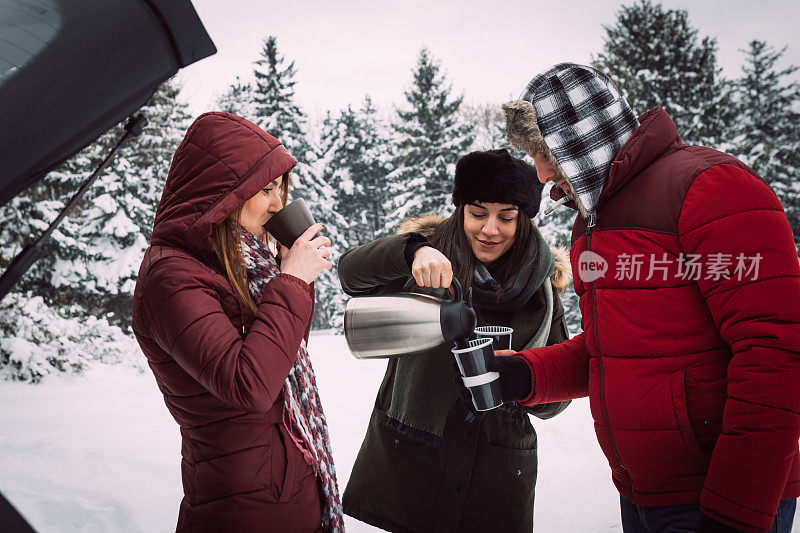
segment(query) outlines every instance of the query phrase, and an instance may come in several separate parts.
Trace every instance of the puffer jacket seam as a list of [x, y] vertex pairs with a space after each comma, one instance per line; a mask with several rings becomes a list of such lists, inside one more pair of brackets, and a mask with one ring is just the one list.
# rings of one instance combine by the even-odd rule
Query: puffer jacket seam
[[[633, 491], [637, 494], [642, 495], [656, 495], [679, 494], [692, 493], [697, 494], [701, 493], [702, 489], [698, 488], [699, 489], [687, 490], [667, 490], [659, 491], [651, 490], [643, 491], [639, 490]], [[705, 476], [705, 474], [696, 474], [693, 476], [698, 477]]]
[[695, 169], [697, 173], [692, 173], [688, 174], [691, 184], [685, 192], [682, 204], [679, 212], [682, 211], [683, 203], [684, 202], [689, 190], [696, 179], [706, 172], [717, 167], [725, 165], [730, 165], [735, 167], [752, 175], [743, 168], [737, 165], [732, 161], [721, 162], [715, 161], [711, 161], [699, 155], [691, 148], [697, 148], [696, 146], [681, 144], [676, 147], [676, 154], [680, 152], [682, 154], [700, 163], [699, 168]]
[[[182, 336], [188, 329], [199, 321], [209, 316], [220, 313], [224, 315], [227, 319], [228, 318], [222, 310], [217, 311], [212, 311], [201, 316], [192, 321], [183, 328], [180, 332], [175, 338], [169, 347], [167, 353], [172, 353], [175, 345]], [[177, 291], [173, 295], [177, 294], [181, 291]], [[165, 303], [172, 295], [164, 301]], [[204, 370], [205, 365], [203, 365]]]
[[650, 427], [624, 427], [617, 425], [611, 425], [612, 428], [619, 431], [634, 432], [679, 432], [680, 430], [677, 426], [673, 426], [664, 428]]
[[673, 285], [653, 287], [600, 287], [596, 288], [596, 291], [610, 291], [621, 290], [625, 291], [636, 290], [656, 290], [669, 289], [671, 290], [694, 286], [696, 283], [688, 283], [690, 284]]
[[728, 398], [730, 400], [734, 400], [741, 403], [770, 409], [774, 409], [790, 413], [795, 415], [800, 414], [800, 412], [785, 408], [777, 406], [769, 405], [750, 401], [737, 398], [729, 395]]
[[[241, 413], [243, 414], [238, 414], [234, 416], [218, 420], [205, 424], [194, 426], [185, 426], [184, 429], [191, 430], [202, 429], [215, 424], [225, 422], [232, 420], [250, 415], [250, 413]], [[210, 392], [205, 394], [211, 394]]]
[[705, 507], [701, 507], [701, 511], [722, 524], [734, 528], [737, 532], [750, 533], [761, 533], [765, 530], [762, 528], [758, 528], [744, 522], [732, 519]]
[[[224, 160], [218, 156], [214, 154], [209, 151], [204, 147], [190, 140], [186, 143], [196, 148], [205, 154], [213, 158], [217, 162], [221, 163], [225, 166], [228, 171], [239, 179], [241, 179], [241, 176]], [[249, 167], [245, 173], [245, 175], [254, 167]], [[259, 161], [264, 157], [262, 156], [258, 161]], [[267, 154], [271, 153], [271, 149]]]
[[[764, 278], [760, 278], [753, 280], [751, 280], [746, 284], [751, 286], [761, 282], [779, 279], [791, 279], [796, 278], [800, 279], [800, 276], [794, 275], [778, 275]], [[708, 298], [715, 296], [734, 290], [740, 289], [741, 288], [740, 284], [723, 289], [713, 291], [715, 292], [710, 292], [707, 296]]]
[[259, 311], [262, 306], [270, 306], [277, 307], [280, 309], [287, 311], [295, 318], [302, 323], [304, 323], [305, 319], [297, 314], [290, 308], [286, 306], [276, 303], [267, 301], [263, 301], [258, 307]]
[[[759, 179], [751, 173], [732, 163], [728, 162], [729, 163], [721, 163], [711, 164], [703, 169], [694, 176], [690, 178], [691, 182], [684, 193], [681, 202], [681, 204], [677, 211], [679, 216], [678, 227], [678, 234], [679, 240], [682, 235], [680, 231], [680, 218], [682, 217], [686, 203], [687, 198], [692, 188], [700, 177], [704, 173], [718, 166], [725, 165], [731, 165], [739, 169], [756, 179]], [[708, 163], [690, 150], [689, 151], [687, 146], [682, 146], [680, 149], [696, 159]], [[679, 243], [683, 251], [683, 246]]]
[[[239, 356], [237, 359], [237, 371], [234, 376], [234, 383], [237, 377], [240, 373], [242, 365], [247, 365], [251, 374], [258, 380], [262, 390], [266, 391], [271, 400], [267, 411], [271, 409], [277, 396], [277, 393], [274, 398], [269, 392], [268, 388], [259, 374], [255, 369], [250, 359]], [[247, 401], [239, 394], [237, 394], [236, 405], [248, 412], [262, 412], [262, 410], [255, 408], [253, 400]], [[232, 391], [236, 389], [236, 387], [231, 387]], [[240, 350], [239, 355], [242, 354]]]
[[267, 444], [262, 444], [260, 445], [252, 446], [221, 455], [217, 456], [204, 458], [199, 460], [195, 461], [195, 464], [206, 463], [216, 460], [228, 457], [239, 453], [248, 451], [260, 448], [268, 448], [271, 446]]
[[281, 272], [272, 279], [284, 279], [289, 283], [294, 285], [303, 291], [307, 296], [311, 297], [313, 296], [312, 289], [312, 285], [297, 277], [291, 274]]
[[[595, 234], [607, 231], [637, 231], [650, 233], [667, 236], [679, 236], [679, 232], [636, 226], [618, 226], [596, 226], [591, 233]], [[582, 237], [588, 235], [588, 231], [584, 231], [575, 235], [574, 240], [570, 247], [571, 250], [575, 245], [575, 243]]]
[[[593, 228], [592, 234], [595, 234], [606, 231], [637, 231], [651, 233], [668, 236], [676, 236], [679, 234], [675, 231], [665, 230], [640, 226], [613, 225], [605, 225]], [[586, 234], [585, 232], [580, 235]]]
[[[193, 504], [193, 507], [197, 508], [206, 505], [234, 497], [239, 496], [261, 492], [265, 492], [267, 488], [261, 488], [248, 491], [238, 492], [229, 494], [216, 498], [209, 500], [204, 501], [200, 503]], [[276, 502], [268, 502], [271, 503], [278, 503]]]
[[[143, 274], [148, 277], [156, 265], [162, 261], [167, 260], [174, 259], [180, 262], [185, 261], [198, 268], [213, 276], [224, 276], [221, 272], [204, 263], [197, 258], [188, 250], [172, 244], [152, 244], [150, 248], [168, 248], [176, 250], [179, 253], [171, 255], [163, 255], [153, 260], [148, 266], [147, 271]], [[224, 297], [231, 297], [235, 294], [228, 294]]]
[[[277, 149], [283, 145], [279, 145], [271, 149], [261, 157], [241, 175], [237, 174], [226, 162], [206, 150], [200, 146], [191, 142], [189, 143], [224, 165], [238, 180], [233, 187], [221, 192], [219, 196], [210, 206], [206, 207], [201, 216], [196, 218], [187, 226], [187, 230], [193, 228], [199, 221], [203, 219], [205, 215], [213, 211], [219, 203], [232, 193], [244, 183], [243, 180], [252, 173], [253, 170], [259, 165]], [[192, 205], [199, 213], [199, 206]]]
[[[680, 358], [690, 356], [705, 354], [712, 351], [730, 350], [729, 345], [721, 345], [715, 348], [713, 347], [693, 352], [680, 351], [672, 353], [659, 353], [659, 357], [670, 358]], [[604, 357], [610, 357], [618, 359], [652, 359], [654, 355], [626, 355], [604, 354]]]
[[[165, 399], [166, 398], [185, 399], [198, 397], [203, 396], [209, 394], [209, 392], [204, 390], [203, 392], [198, 393], [184, 396], [169, 394], [164, 394]], [[158, 364], [167, 363], [178, 364], [173, 360], [169, 360], [171, 361], [167, 361], [156, 363]]]
[[[156, 307], [162, 306], [172, 298], [180, 293], [185, 291], [185, 289], [177, 289], [175, 290], [159, 300], [159, 306], [156, 306], [154, 302], [149, 302], [142, 296], [141, 304], [145, 306], [149, 311], [154, 311]], [[148, 271], [146, 276], [144, 288], [142, 293], [152, 294], [155, 290], [153, 286], [152, 275], [148, 275], [152, 272], [152, 265]], [[143, 315], [149, 317], [146, 323], [148, 333], [150, 330], [150, 326], [152, 323], [152, 318], [156, 313], [146, 313]], [[212, 288], [207, 285], [203, 285], [199, 290], [210, 291], [219, 296]], [[153, 265], [161, 261], [170, 258], [162, 257], [157, 260]], [[154, 340], [150, 334], [144, 334], [147, 338]], [[172, 347], [170, 346], [170, 351]]]
[[275, 340], [271, 338], [259, 331], [251, 331], [251, 332], [259, 335], [276, 346], [279, 350], [279, 351], [285, 355], [287, 360], [294, 361], [296, 356], [296, 352], [293, 354], [286, 350], [279, 344]]
[[[738, 502], [731, 500], [719, 494], [708, 487], [704, 487], [703, 491], [704, 490], [712, 494], [716, 497], [720, 499], [748, 510], [754, 513], [764, 516], [771, 516], [756, 509], [751, 508]], [[731, 519], [728, 517], [729, 521]], [[740, 521], [736, 523], [741, 523]]]
[[[148, 361], [149, 364], [154, 365], [174, 364], [178, 364], [177, 363], [174, 359], [166, 359], [168, 360], [158, 361]], [[145, 337], [149, 340], [153, 340], [152, 338], [146, 335], [140, 334], [137, 331], [137, 336], [144, 337]]]
[[[198, 485], [197, 478], [197, 472], [196, 465], [192, 464], [192, 500], [191, 504], [189, 521], [192, 525], [192, 529], [195, 529], [195, 526], [198, 515], [196, 511], [197, 485]], [[192, 445], [196, 454], [198, 451], [198, 445], [192, 441]]]
[[759, 211], [783, 213], [785, 212], [781, 209], [760, 207], [758, 208], [754, 208], [737, 210], [733, 212], [727, 213], [721, 216], [705, 222], [697, 226], [682, 233], [676, 234], [680, 237], [686, 236], [708, 225], [730, 217], [737, 216], [745, 213], [749, 213]]
[[[232, 119], [226, 116], [222, 116], [218, 114], [217, 116], [220, 116], [225, 119], [233, 122], [240, 127], [244, 127], [249, 130], [257, 136], [261, 142], [265, 144], [269, 147], [268, 141], [263, 138], [258, 131], [258, 130], [251, 127], [252, 123], [243, 122]], [[270, 151], [273, 150], [279, 146], [283, 146], [283, 144], [278, 141], [278, 145], [274, 147], [270, 147]]]

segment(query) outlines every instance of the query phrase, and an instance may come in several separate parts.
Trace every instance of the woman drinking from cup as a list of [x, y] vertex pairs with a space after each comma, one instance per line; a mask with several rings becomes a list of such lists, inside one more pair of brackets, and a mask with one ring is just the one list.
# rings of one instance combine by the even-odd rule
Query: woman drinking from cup
[[327, 428], [306, 346], [314, 308], [313, 280], [330, 265], [327, 237], [317, 236], [323, 225], [312, 225], [289, 248], [281, 247], [277, 259], [268, 247], [264, 224], [287, 203], [290, 171], [297, 163], [280, 142], [249, 121], [227, 113], [204, 113], [192, 124], [174, 156], [156, 216], [151, 243], [142, 262], [134, 294], [133, 329], [171, 413], [181, 429], [183, 495], [176, 528], [179, 532], [260, 531], [307, 532], [344, 530]]
[[[533, 530], [533, 502], [537, 468], [536, 435], [527, 414], [549, 419], [564, 409], [568, 402], [523, 409], [516, 401], [480, 415], [473, 408], [448, 345], [419, 355], [390, 360], [378, 393], [371, 419], [343, 498], [344, 513], [388, 531], [529, 532]], [[455, 275], [466, 292], [471, 287], [479, 326], [501, 326], [513, 329], [512, 349], [558, 343], [568, 337], [563, 308], [556, 292], [565, 288], [570, 280], [569, 261], [564, 251], [554, 254], [530, 219], [538, 212], [542, 189], [534, 168], [503, 150], [470, 153], [457, 161], [453, 199], [456, 211], [446, 219], [431, 215], [404, 221], [398, 235], [383, 238], [347, 251], [337, 265], [343, 289], [351, 296], [400, 293], [411, 276], [418, 285], [443, 298]]]

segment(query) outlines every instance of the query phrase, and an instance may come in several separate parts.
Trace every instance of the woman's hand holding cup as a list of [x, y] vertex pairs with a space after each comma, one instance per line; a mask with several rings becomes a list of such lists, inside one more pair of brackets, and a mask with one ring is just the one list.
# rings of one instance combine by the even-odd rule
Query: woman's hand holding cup
[[280, 246], [279, 252], [280, 262], [280, 272], [292, 275], [310, 284], [315, 280], [324, 269], [331, 268], [330, 251], [327, 247], [331, 245], [331, 241], [327, 237], [321, 236], [313, 237], [323, 229], [323, 225], [318, 223], [311, 226], [299, 237], [295, 241], [291, 248]]
[[452, 264], [441, 252], [434, 248], [429, 246], [424, 246], [415, 251], [412, 267], [412, 274], [417, 284], [421, 287], [437, 288], [442, 287], [446, 288], [450, 286], [453, 277]]

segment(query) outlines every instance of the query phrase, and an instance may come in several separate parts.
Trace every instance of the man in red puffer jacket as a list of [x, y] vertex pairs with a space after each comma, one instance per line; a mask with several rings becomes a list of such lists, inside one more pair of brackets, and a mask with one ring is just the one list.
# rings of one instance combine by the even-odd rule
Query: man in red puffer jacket
[[610, 464], [613, 480], [620, 493], [624, 531], [790, 531], [800, 487], [800, 266], [788, 220], [777, 197], [761, 177], [732, 156], [704, 147], [684, 145], [665, 109], [657, 107], [637, 118], [608, 77], [593, 68], [564, 62], [533, 78], [520, 99], [505, 104], [510, 142], [534, 158], [541, 182], [554, 181], [553, 200], [566, 196], [579, 211], [572, 234], [571, 260], [582, 317], [583, 333], [563, 343], [494, 359], [494, 369], [500, 372], [504, 397], [529, 405], [589, 396], [598, 441]]

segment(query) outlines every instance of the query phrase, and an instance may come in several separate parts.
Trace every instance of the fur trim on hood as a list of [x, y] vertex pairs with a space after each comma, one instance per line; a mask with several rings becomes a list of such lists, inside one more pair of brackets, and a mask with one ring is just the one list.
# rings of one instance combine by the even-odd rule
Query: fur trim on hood
[[508, 140], [514, 148], [525, 151], [532, 157], [542, 154], [569, 187], [571, 191], [568, 195], [575, 203], [582, 216], [587, 219], [590, 214], [577, 195], [571, 182], [547, 145], [537, 124], [535, 112], [531, 103], [525, 100], [513, 100], [503, 104], [502, 108], [506, 115], [506, 132]]
[[[572, 282], [572, 272], [568, 250], [557, 246], [549, 245], [551, 251], [555, 259], [555, 269], [550, 278], [553, 288], [562, 293]], [[429, 214], [420, 216], [408, 218], [401, 223], [396, 233], [401, 234], [415, 232], [419, 233], [427, 237], [431, 235], [436, 227], [442, 223], [446, 218], [440, 214]]]

